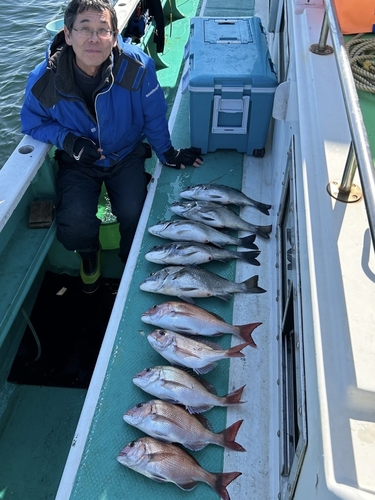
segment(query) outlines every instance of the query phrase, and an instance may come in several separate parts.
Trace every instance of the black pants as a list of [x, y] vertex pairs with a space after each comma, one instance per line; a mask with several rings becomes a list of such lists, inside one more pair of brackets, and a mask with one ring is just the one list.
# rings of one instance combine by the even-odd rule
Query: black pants
[[104, 181], [111, 204], [112, 212], [116, 217], [119, 223], [121, 239], [119, 255], [122, 261], [126, 262], [144, 203], [147, 192], [148, 179], [144, 168], [145, 160], [150, 157], [150, 150], [148, 145], [141, 144], [120, 162], [109, 168], [93, 167], [83, 167], [75, 163], [63, 163], [60, 159], [57, 177], [57, 185], [58, 199], [56, 209], [57, 231], [57, 239], [69, 250], [85, 251], [98, 248], [99, 242], [99, 230], [101, 222], [97, 217], [98, 201]]

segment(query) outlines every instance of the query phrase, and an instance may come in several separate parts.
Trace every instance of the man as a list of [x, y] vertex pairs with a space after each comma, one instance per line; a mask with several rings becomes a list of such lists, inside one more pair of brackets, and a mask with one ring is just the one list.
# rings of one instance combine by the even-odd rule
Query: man
[[22, 132], [42, 141], [56, 146], [56, 158], [58, 162], [56, 215], [58, 240], [69, 250], [76, 250], [81, 258], [81, 275], [84, 291], [91, 293], [99, 286], [100, 270], [99, 220], [96, 216], [99, 195], [104, 181], [111, 203], [112, 210], [119, 223], [121, 239], [119, 256], [126, 262], [147, 192], [148, 177], [144, 168], [145, 159], [151, 156], [151, 146], [162, 163], [177, 169], [190, 165], [201, 166], [200, 150], [195, 148], [175, 150], [171, 143], [166, 116], [167, 108], [163, 92], [158, 83], [153, 60], [137, 47], [123, 42], [118, 32], [116, 12], [107, 0], [71, 0], [64, 13], [64, 28], [53, 40], [46, 59], [32, 71], [27, 84], [24, 103], [21, 112]]

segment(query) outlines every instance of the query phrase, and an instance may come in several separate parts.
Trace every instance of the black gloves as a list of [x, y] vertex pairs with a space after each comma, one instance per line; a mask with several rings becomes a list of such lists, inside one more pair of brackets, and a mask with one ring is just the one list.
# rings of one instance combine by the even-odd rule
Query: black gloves
[[84, 137], [77, 137], [70, 133], [68, 133], [66, 138], [64, 142], [64, 150], [78, 162], [79, 162], [79, 165], [88, 166], [92, 166], [93, 163], [101, 158], [101, 154], [98, 150], [97, 145], [91, 140]]
[[193, 165], [196, 160], [198, 159], [202, 161], [202, 158], [200, 157], [201, 149], [192, 147], [190, 148], [175, 150], [172, 146], [168, 151], [163, 154], [166, 160], [164, 164], [168, 166], [176, 169], [180, 169], [182, 165], [188, 166]]
[[87, 166], [91, 166], [96, 161], [101, 158], [101, 153], [97, 151], [97, 146], [94, 142], [89, 139], [83, 137], [79, 137], [75, 142], [73, 150], [73, 158], [77, 161], [82, 165]]

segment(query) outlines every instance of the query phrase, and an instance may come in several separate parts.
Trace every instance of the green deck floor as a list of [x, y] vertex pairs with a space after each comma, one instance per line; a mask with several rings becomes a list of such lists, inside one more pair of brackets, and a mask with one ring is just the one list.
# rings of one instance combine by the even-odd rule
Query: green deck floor
[[[120, 465], [116, 459], [118, 452], [129, 442], [143, 434], [124, 422], [122, 417], [126, 410], [139, 403], [153, 398], [132, 384], [132, 376], [147, 367], [168, 363], [151, 348], [145, 336], [154, 329], [151, 325], [144, 324], [140, 319], [142, 313], [154, 305], [171, 299], [170, 297], [139, 291], [139, 284], [151, 273], [161, 268], [157, 265], [146, 261], [143, 256], [151, 248], [166, 241], [146, 233], [144, 236], [140, 255], [134, 274], [103, 387], [71, 499], [75, 500], [112, 499], [124, 499], [161, 500], [165, 498], [187, 497], [191, 500], [206, 499], [216, 499], [218, 495], [203, 483], [188, 494], [181, 491], [174, 485], [156, 483]], [[243, 154], [232, 151], [220, 151], [206, 155], [204, 167], [197, 169], [192, 168], [179, 172], [172, 169], [164, 169], [158, 181], [157, 191], [149, 219], [149, 225], [174, 217], [168, 207], [174, 200], [179, 199], [179, 191], [191, 184], [206, 183], [222, 175], [222, 181], [230, 187], [241, 188]], [[223, 449], [216, 446], [210, 446], [193, 454], [204, 468], [211, 471], [221, 472], [223, 463]], [[215, 386], [219, 395], [228, 393], [228, 376], [229, 362], [225, 361], [204, 377]], [[216, 298], [196, 300], [198, 305], [218, 314], [228, 322], [232, 322], [232, 301], [228, 303]], [[188, 95], [185, 95], [179, 112], [177, 129], [173, 135], [175, 144], [182, 142], [181, 130], [185, 130], [188, 125]], [[205, 414], [216, 432], [223, 430], [226, 424], [226, 409], [214, 408]], [[206, 265], [209, 270], [231, 280], [235, 280], [235, 263], [211, 263]], [[225, 348], [230, 346], [230, 336], [224, 336], [217, 339]]]
[[[143, 435], [140, 431], [125, 423], [122, 418], [125, 411], [139, 403], [153, 398], [132, 383], [132, 376], [148, 366], [168, 363], [151, 348], [146, 337], [155, 327], [142, 323], [140, 318], [142, 313], [154, 305], [171, 299], [170, 297], [139, 291], [139, 284], [151, 273], [161, 268], [157, 265], [146, 261], [143, 256], [150, 248], [165, 241], [145, 232], [140, 254], [131, 285], [103, 386], [72, 493], [71, 500], [143, 499], [189, 498], [189, 500], [218, 499], [217, 494], [206, 484], [201, 483], [192, 491], [184, 492], [174, 485], [157, 483], [119, 464], [116, 459], [118, 452], [129, 442]], [[235, 188], [241, 188], [243, 154], [234, 151], [222, 150], [204, 156], [205, 165], [198, 169], [191, 168], [178, 172], [172, 169], [164, 168], [159, 179], [148, 222], [149, 226], [161, 220], [176, 218], [169, 209], [169, 205], [179, 198], [179, 192], [189, 185], [209, 182], [219, 178], [222, 183]], [[174, 147], [189, 147], [189, 95], [185, 94], [182, 99], [172, 136]], [[211, 445], [200, 451], [192, 454], [205, 469], [215, 472], [222, 472], [224, 452], [223, 448]], [[219, 395], [224, 395], [233, 388], [228, 389], [229, 362], [225, 361], [204, 377], [214, 385]], [[196, 304], [220, 315], [228, 322], [232, 322], [232, 301], [227, 303], [213, 297], [212, 299], [197, 299]], [[210, 421], [216, 433], [226, 427], [226, 409], [214, 408], [204, 414]], [[228, 279], [235, 280], [235, 263], [210, 263], [206, 267]], [[226, 348], [230, 346], [230, 335], [215, 339]], [[177, 83], [172, 80], [167, 86], [171, 88]], [[209, 15], [220, 15], [211, 9]], [[252, 15], [248, 2], [247, 15]]]
[[50, 500], [54, 498], [69, 450], [71, 441], [84, 400], [87, 390], [29, 386], [20, 386], [9, 384], [7, 390], [12, 392], [6, 410], [2, 416], [0, 437], [1, 441], [0, 454], [0, 500], [14, 500], [29, 499]]

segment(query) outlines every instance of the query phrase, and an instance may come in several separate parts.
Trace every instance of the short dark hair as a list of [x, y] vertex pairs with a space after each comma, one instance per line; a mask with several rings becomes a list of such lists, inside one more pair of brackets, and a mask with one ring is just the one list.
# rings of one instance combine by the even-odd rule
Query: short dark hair
[[111, 23], [111, 29], [116, 32], [118, 25], [116, 12], [109, 0], [71, 0], [68, 4], [64, 13], [64, 24], [70, 33], [71, 32], [75, 21], [78, 14], [90, 10], [95, 10], [101, 13], [105, 11], [109, 11], [110, 15]]

